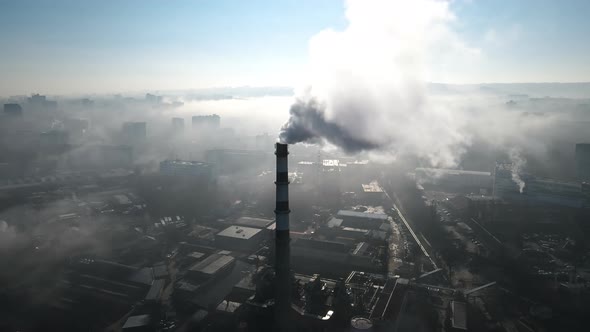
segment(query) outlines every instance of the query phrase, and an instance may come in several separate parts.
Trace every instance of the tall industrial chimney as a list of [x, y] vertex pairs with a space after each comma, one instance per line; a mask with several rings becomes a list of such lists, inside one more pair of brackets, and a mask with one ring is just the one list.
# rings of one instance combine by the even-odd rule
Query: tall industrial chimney
[[275, 271], [276, 277], [275, 288], [275, 312], [276, 326], [282, 331], [291, 330], [290, 313], [291, 303], [290, 294], [291, 290], [290, 273], [290, 257], [289, 210], [288, 179], [288, 144], [276, 143], [276, 205], [275, 211], [276, 219], [275, 244]]

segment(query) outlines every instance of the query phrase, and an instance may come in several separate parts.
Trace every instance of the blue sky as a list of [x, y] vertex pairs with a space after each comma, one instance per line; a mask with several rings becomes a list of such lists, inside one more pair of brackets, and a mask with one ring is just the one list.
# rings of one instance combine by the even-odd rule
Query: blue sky
[[[308, 42], [311, 37], [326, 28], [340, 30], [346, 28], [345, 3], [339, 0], [193, 0], [94, 0], [0, 0], [0, 95], [35, 92], [50, 93], [68, 93], [155, 90], [241, 85], [291, 85], [298, 81], [307, 61]], [[481, 50], [483, 57], [476, 69], [463, 74], [458, 82], [448, 79], [450, 83], [553, 81], [590, 81], [590, 21], [586, 18], [590, 10], [590, 1], [580, 0], [549, 1], [545, 0], [518, 1], [514, 0], [472, 1], [457, 0], [450, 3], [456, 17], [451, 27], [467, 45]]]

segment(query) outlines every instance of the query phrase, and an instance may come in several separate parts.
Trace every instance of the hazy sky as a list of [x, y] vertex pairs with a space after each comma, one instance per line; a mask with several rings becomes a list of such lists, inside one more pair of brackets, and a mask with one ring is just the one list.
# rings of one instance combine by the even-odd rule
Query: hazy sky
[[[323, 29], [343, 30], [347, 25], [344, 0], [195, 0], [191, 1], [137, 0], [0, 0], [0, 95], [33, 93], [68, 93], [155, 90], [244, 85], [292, 85], [305, 80], [304, 75], [308, 58], [308, 41]], [[430, 70], [430, 81], [455, 83], [498, 82], [590, 81], [590, 44], [587, 39], [590, 32], [590, 0], [531, 0], [525, 1], [509, 0], [477, 1], [456, 0], [449, 3], [454, 17], [450, 25], [463, 44], [476, 51], [478, 59], [466, 66], [462, 60], [446, 59]]]

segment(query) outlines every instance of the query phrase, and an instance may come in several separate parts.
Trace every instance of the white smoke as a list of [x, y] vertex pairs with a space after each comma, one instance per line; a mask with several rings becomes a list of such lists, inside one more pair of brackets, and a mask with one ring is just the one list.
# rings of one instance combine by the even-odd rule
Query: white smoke
[[471, 136], [462, 128], [466, 125], [464, 117], [457, 117], [449, 107], [435, 103], [428, 97], [424, 82], [431, 77], [430, 69], [444, 67], [446, 59], [455, 58], [468, 59], [477, 55], [479, 51], [467, 47], [450, 28], [454, 18], [448, 2], [428, 0], [407, 1], [353, 0], [347, 2], [346, 16], [349, 24], [344, 31], [325, 30], [313, 37], [310, 43], [311, 86], [302, 93], [291, 108], [290, 119], [282, 128], [280, 139], [288, 143], [322, 141], [336, 145], [348, 152], [375, 150], [389, 155], [411, 154], [428, 160], [432, 165], [447, 167], [456, 165], [466, 146], [470, 144]]
[[511, 148], [508, 152], [509, 158], [511, 162], [512, 166], [511, 171], [511, 177], [513, 181], [517, 184], [519, 188], [519, 192], [522, 193], [525, 187], [525, 183], [520, 176], [523, 169], [526, 164], [526, 159], [522, 157], [521, 151], [517, 148]]

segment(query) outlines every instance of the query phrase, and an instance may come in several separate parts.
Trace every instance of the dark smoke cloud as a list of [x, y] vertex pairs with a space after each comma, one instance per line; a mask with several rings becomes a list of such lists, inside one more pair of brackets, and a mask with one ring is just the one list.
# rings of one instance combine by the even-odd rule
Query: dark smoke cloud
[[290, 118], [287, 123], [283, 125], [279, 137], [281, 142], [291, 144], [303, 142], [312, 143], [321, 143], [319, 137], [322, 137], [329, 142], [342, 148], [345, 152], [352, 153], [368, 150], [376, 149], [380, 144], [356, 137], [354, 133], [333, 121], [326, 119], [325, 112], [326, 106], [313, 97], [310, 98], [298, 98], [290, 109]]

